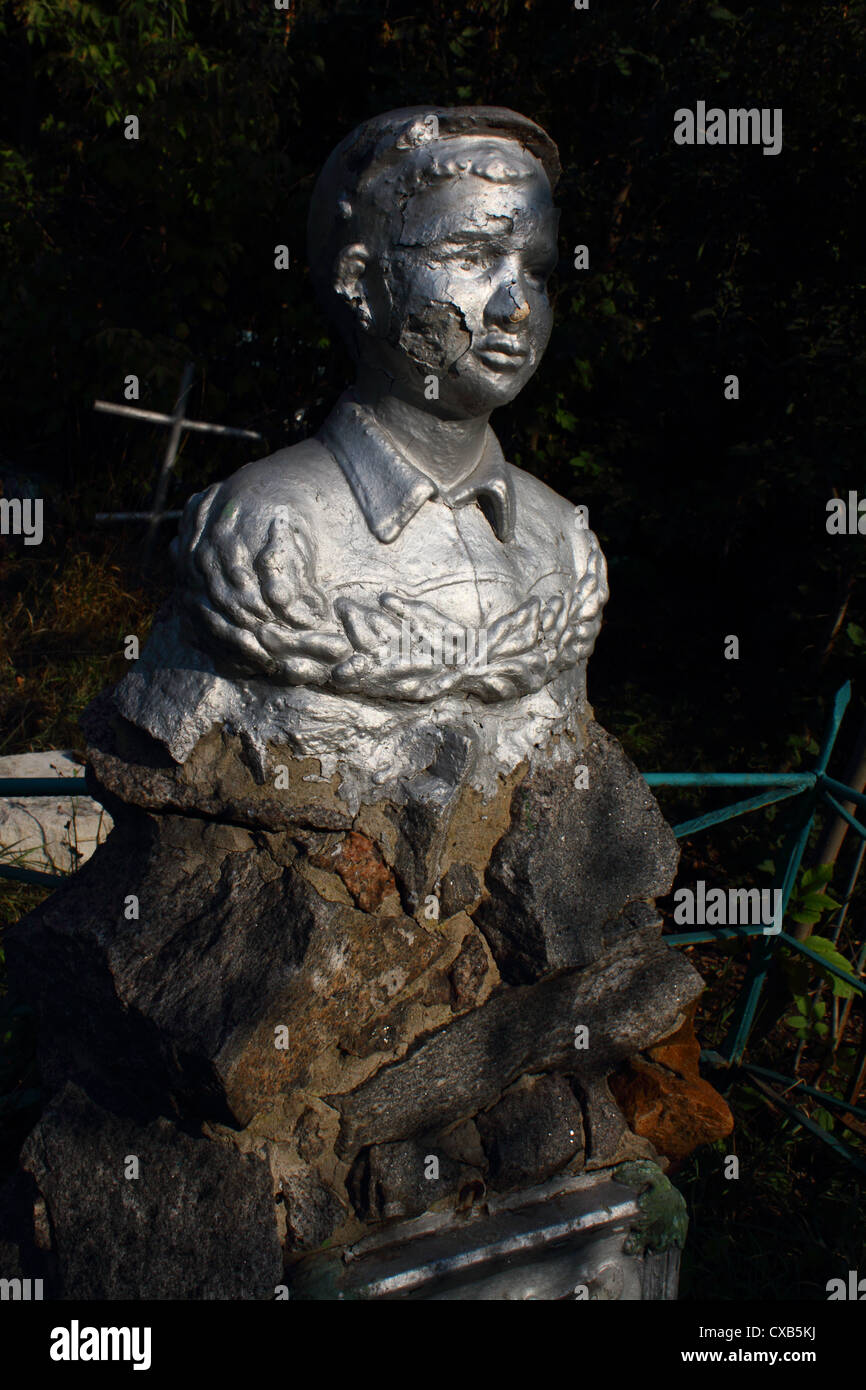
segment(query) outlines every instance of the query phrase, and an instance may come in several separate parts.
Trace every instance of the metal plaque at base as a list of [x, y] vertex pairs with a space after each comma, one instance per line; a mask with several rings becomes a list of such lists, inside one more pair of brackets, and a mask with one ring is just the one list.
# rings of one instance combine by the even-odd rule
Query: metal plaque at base
[[389, 1225], [351, 1246], [306, 1257], [292, 1268], [289, 1296], [303, 1300], [497, 1300], [608, 1301], [675, 1300], [686, 1209], [682, 1198], [653, 1163], [625, 1164], [614, 1179], [610, 1170], [551, 1182], [516, 1194], [491, 1198], [469, 1214], [435, 1213]]

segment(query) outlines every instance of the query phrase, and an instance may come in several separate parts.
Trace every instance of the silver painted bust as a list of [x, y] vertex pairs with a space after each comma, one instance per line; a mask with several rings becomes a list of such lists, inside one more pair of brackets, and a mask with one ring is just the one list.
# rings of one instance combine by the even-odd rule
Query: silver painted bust
[[308, 257], [314, 286], [351, 347], [358, 374], [316, 436], [255, 462], [189, 500], [173, 550], [180, 580], [172, 609], [159, 621], [139, 664], [120, 683], [115, 697], [123, 715], [161, 740], [180, 763], [214, 723], [242, 735], [266, 768], [268, 742], [320, 760], [322, 777], [340, 773], [342, 795], [351, 805], [381, 794], [405, 800], [407, 785], [436, 765], [449, 730], [471, 751], [467, 776], [487, 796], [497, 780], [564, 730], [578, 736], [586, 718], [585, 671], [607, 596], [604, 558], [581, 510], [505, 459], [488, 420], [493, 410], [512, 401], [538, 367], [552, 329], [546, 282], [557, 261], [556, 147], [536, 124], [505, 108], [411, 108], [381, 115], [357, 128], [329, 157], [312, 196]]

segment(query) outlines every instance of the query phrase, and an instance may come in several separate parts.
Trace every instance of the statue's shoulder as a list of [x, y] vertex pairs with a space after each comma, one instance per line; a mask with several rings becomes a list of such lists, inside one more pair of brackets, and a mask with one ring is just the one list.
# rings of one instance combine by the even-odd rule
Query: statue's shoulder
[[575, 505], [538, 478], [513, 464], [507, 463], [507, 467], [517, 503], [518, 516], [522, 515], [539, 534], [555, 532], [570, 537], [573, 531], [586, 529], [586, 509]]
[[317, 437], [311, 437], [244, 465], [221, 485], [221, 495], [226, 503], [234, 501], [240, 508], [264, 506], [272, 509], [276, 505], [298, 505], [302, 507], [326, 507], [345, 493], [347, 486], [341, 470], [333, 456]]
[[537, 477], [509, 463], [507, 467], [515, 494], [518, 534], [535, 546], [551, 547], [553, 552], [569, 556], [577, 575], [583, 576], [591, 562], [604, 563], [597, 538], [589, 527], [587, 508], [573, 503], [555, 491]]
[[531, 511], [549, 519], [553, 525], [564, 521], [570, 522], [577, 510], [574, 504], [550, 487], [540, 479], [523, 469], [509, 462], [506, 466], [518, 503], [529, 507]]
[[227, 478], [194, 495], [188, 500], [173, 551], [178, 560], [185, 552], [217, 542], [229, 530], [248, 547], [257, 551], [265, 541], [275, 518], [282, 515], [312, 535], [331, 530], [335, 514], [344, 514], [351, 503], [351, 493], [342, 471], [333, 456], [317, 438], [311, 437], [246, 464]]
[[331, 532], [335, 515], [345, 514], [351, 501], [350, 491], [337, 461], [317, 438], [312, 437], [246, 464], [222, 482], [215, 483], [187, 500], [177, 535], [170, 548], [179, 570], [187, 569], [189, 582], [198, 587], [200, 571], [223, 569], [243, 553], [252, 561], [269, 542], [286, 549], [285, 527], [301, 544], [304, 552], [312, 562], [315, 537]]

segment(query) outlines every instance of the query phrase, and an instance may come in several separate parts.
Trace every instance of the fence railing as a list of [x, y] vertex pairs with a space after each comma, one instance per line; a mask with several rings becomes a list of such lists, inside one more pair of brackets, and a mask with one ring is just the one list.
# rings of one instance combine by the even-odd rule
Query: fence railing
[[[674, 833], [680, 840], [781, 800], [797, 798], [793, 820], [774, 885], [781, 893], [780, 925], [787, 911], [821, 802], [830, 807], [866, 842], [866, 826], [842, 806], [838, 798], [866, 809], [866, 795], [830, 777], [826, 770], [852, 692], [849, 681], [837, 692], [814, 767], [809, 772], [780, 774], [742, 773], [650, 773], [645, 775], [650, 787], [735, 788], [763, 787], [761, 793], [674, 826]], [[767, 1083], [782, 1082], [787, 1092], [798, 1091], [855, 1117], [866, 1118], [866, 1111], [826, 1092], [743, 1060], [778, 942], [846, 982], [862, 999], [866, 994], [866, 981], [859, 975], [844, 970], [786, 931], [742, 924], [684, 932], [667, 932], [664, 939], [672, 946], [685, 946], [734, 938], [753, 939], [749, 962], [728, 1032], [719, 1050], [703, 1050], [702, 1059], [713, 1067], [745, 1071], [764, 1095], [768, 1094], [778, 1106], [865, 1174], [866, 1162], [834, 1135], [821, 1127]], [[860, 942], [857, 969], [861, 973], [866, 959], [866, 945]], [[854, 886], [856, 872], [848, 886], [844, 908]]]

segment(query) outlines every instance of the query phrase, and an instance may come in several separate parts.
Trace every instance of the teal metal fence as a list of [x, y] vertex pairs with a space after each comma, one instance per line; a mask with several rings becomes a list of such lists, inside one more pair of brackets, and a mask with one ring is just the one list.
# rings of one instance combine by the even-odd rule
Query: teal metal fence
[[[866, 842], [866, 826], [842, 807], [838, 798], [866, 810], [866, 796], [829, 776], [826, 771], [851, 694], [849, 681], [836, 694], [814, 767], [808, 772], [788, 774], [737, 773], [651, 773], [644, 775], [650, 787], [713, 788], [763, 788], [758, 794], [674, 826], [674, 833], [679, 840], [782, 800], [795, 799], [791, 826], [774, 886], [781, 892], [781, 920], [786, 915], [817, 813], [822, 803], [831, 808]], [[738, 1069], [751, 1078], [762, 1093], [770, 1093], [778, 1106], [865, 1174], [866, 1163], [836, 1136], [822, 1128], [767, 1083], [783, 1082], [785, 1089], [820, 1099], [822, 1104], [860, 1118], [866, 1115], [860, 1108], [800, 1081], [745, 1062], [744, 1055], [773, 959], [780, 943], [844, 981], [862, 998], [866, 993], [866, 980], [839, 967], [786, 931], [738, 924], [726, 927], [705, 927], [700, 931], [668, 932], [664, 939], [672, 946], [684, 946], [736, 938], [753, 939], [749, 963], [728, 1033], [719, 1050], [703, 1050], [701, 1059], [717, 1069]], [[861, 947], [857, 970], [862, 971], [866, 955], [866, 946]]]

